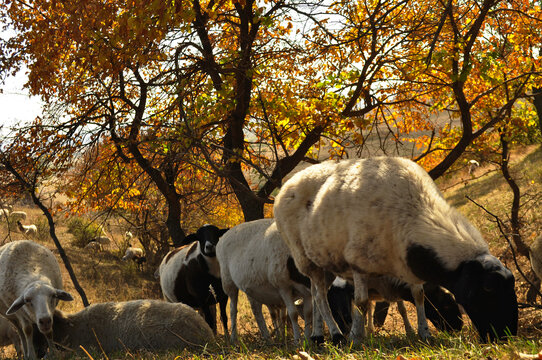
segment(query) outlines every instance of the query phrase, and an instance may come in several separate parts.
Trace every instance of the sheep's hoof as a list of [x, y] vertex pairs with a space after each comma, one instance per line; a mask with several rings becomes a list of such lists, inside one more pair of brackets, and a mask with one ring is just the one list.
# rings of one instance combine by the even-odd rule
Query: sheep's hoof
[[345, 337], [341, 334], [336, 334], [332, 336], [332, 343], [335, 345], [345, 344], [346, 342], [346, 341]]
[[311, 336], [311, 338], [310, 338], [312, 342], [318, 345], [322, 345], [324, 342], [324, 337], [323, 335], [320, 335], [316, 336]]

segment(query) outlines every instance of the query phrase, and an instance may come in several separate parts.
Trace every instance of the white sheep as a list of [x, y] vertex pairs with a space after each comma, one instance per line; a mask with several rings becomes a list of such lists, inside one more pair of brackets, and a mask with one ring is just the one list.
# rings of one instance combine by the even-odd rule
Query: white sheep
[[262, 219], [237, 225], [223, 235], [217, 245], [216, 252], [220, 267], [221, 280], [224, 291], [230, 298], [231, 338], [233, 342], [237, 342], [237, 306], [239, 289], [246, 293], [259, 328], [261, 334], [265, 339], [269, 339], [269, 333], [262, 314], [262, 303], [272, 308], [281, 308], [286, 306], [289, 317], [292, 324], [294, 340], [299, 341], [300, 331], [298, 323], [298, 312], [294, 303], [296, 299], [303, 298], [305, 319], [307, 322], [305, 328], [307, 337], [310, 326], [310, 316], [312, 309], [312, 303], [310, 289], [307, 285], [292, 280], [287, 264], [290, 255], [288, 249], [281, 239], [273, 219]]
[[468, 161], [468, 174], [472, 176], [474, 175], [474, 171], [478, 168], [480, 167], [480, 163], [476, 160], [472, 159]]
[[130, 246], [126, 249], [125, 254], [122, 258], [123, 261], [130, 260], [134, 260], [137, 258], [142, 258], [143, 256], [143, 250], [140, 248]]
[[108, 236], [102, 235], [100, 235], [93, 239], [93, 241], [95, 241], [99, 243], [103, 246], [107, 246], [111, 244], [111, 240]]
[[[320, 311], [314, 311], [313, 336], [315, 340], [323, 340], [322, 316], [329, 328], [334, 341], [341, 341], [343, 336], [332, 317], [326, 295], [329, 283], [324, 272], [329, 271], [353, 282], [355, 291], [354, 302], [360, 308], [364, 308], [368, 300], [367, 274], [390, 275], [410, 284], [418, 314], [418, 332], [423, 339], [429, 336], [423, 305], [423, 283], [429, 281], [450, 290], [468, 314], [482, 339], [501, 337], [517, 333], [518, 310], [513, 275], [499, 260], [490, 254], [486, 243], [477, 229], [463, 216], [448, 204], [427, 172], [414, 162], [402, 158], [379, 157], [365, 160], [330, 161], [309, 167], [297, 173], [284, 184], [275, 201], [274, 210], [277, 226], [300, 271], [310, 277], [314, 298]], [[364, 335], [364, 319], [359, 312], [355, 312], [350, 338], [357, 343]]]
[[201, 316], [189, 306], [179, 303], [170, 303], [158, 300], [134, 300], [123, 302], [112, 302], [93, 304], [76, 313], [66, 314], [58, 310], [55, 311], [53, 327], [54, 341], [65, 348], [80, 352], [83, 347], [86, 351], [94, 350], [107, 353], [119, 351], [129, 351], [146, 350], [150, 351], [202, 347], [214, 340], [213, 332]]
[[14, 345], [18, 358], [22, 358], [23, 354], [21, 345], [21, 341], [18, 334], [15, 326], [8, 320], [2, 316], [0, 316], [0, 346], [5, 346]]
[[15, 222], [18, 220], [26, 220], [27, 216], [26, 212], [22, 211], [14, 211], [9, 214], [10, 221]]
[[33, 224], [27, 225], [23, 225], [20, 220], [17, 220], [17, 224], [19, 231], [27, 237], [36, 237], [37, 235], [37, 226]]
[[62, 279], [59, 265], [53, 253], [48, 249], [41, 245], [29, 240], [23, 240], [8, 243], [0, 248], [0, 313], [5, 315], [8, 320], [15, 325], [22, 342], [25, 359], [37, 359], [32, 339], [33, 333], [33, 324], [37, 325], [38, 330], [45, 335], [51, 345], [52, 338], [53, 312], [59, 300], [70, 301], [74, 298], [68, 293], [62, 290]]
[[124, 236], [126, 240], [126, 241], [130, 242], [133, 238], [133, 235], [130, 231], [126, 231]]

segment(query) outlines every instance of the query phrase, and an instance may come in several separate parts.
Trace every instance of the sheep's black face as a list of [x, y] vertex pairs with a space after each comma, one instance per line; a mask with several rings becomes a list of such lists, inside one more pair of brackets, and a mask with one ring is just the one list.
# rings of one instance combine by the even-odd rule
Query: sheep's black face
[[511, 335], [516, 335], [518, 318], [517, 298], [514, 287], [515, 280], [511, 272], [496, 258], [490, 255], [483, 255], [474, 260], [463, 263], [458, 270], [460, 271], [460, 277], [456, 287], [455, 295], [457, 302], [463, 306], [479, 333], [483, 341], [489, 340], [493, 341]]
[[424, 290], [428, 301], [425, 301], [425, 312], [427, 317], [433, 324], [436, 328], [442, 331], [457, 331], [461, 329], [463, 325], [460, 309], [452, 294], [437, 285], [429, 283], [424, 284]]
[[207, 256], [212, 257], [216, 257], [216, 246], [220, 237], [229, 229], [220, 229], [213, 225], [205, 225], [198, 229], [196, 234], [199, 240], [202, 253]]

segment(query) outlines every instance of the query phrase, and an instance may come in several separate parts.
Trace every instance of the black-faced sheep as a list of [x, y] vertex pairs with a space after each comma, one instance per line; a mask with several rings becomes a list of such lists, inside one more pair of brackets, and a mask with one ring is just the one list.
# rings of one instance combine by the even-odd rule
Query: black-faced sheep
[[56, 259], [50, 250], [34, 242], [27, 240], [22, 240], [9, 243], [0, 248], [0, 313], [5, 315], [8, 320], [15, 325], [22, 342], [25, 359], [36, 359], [36, 353], [32, 342], [33, 324], [37, 325], [38, 330], [45, 335], [50, 344], [52, 339], [53, 312], [59, 300], [69, 301], [74, 300], [70, 294], [62, 290], [62, 281], [60, 269]]
[[219, 264], [216, 258], [215, 249], [219, 239], [228, 229], [219, 229], [212, 225], [204, 225], [194, 234], [190, 235], [190, 238], [198, 241], [171, 251], [164, 257], [158, 270], [161, 288], [165, 299], [170, 302], [182, 302], [203, 312], [204, 317], [215, 334], [216, 332], [216, 303], [220, 304], [221, 319], [225, 330], [227, 329], [227, 316], [226, 311], [227, 297], [222, 288]]
[[36, 237], [37, 235], [37, 229], [36, 225], [32, 224], [28, 225], [23, 225], [20, 220], [17, 220], [17, 224], [19, 231], [23, 234], [28, 237]]
[[[398, 278], [411, 285], [418, 313], [418, 331], [423, 338], [429, 335], [423, 311], [423, 291], [421, 285], [425, 282], [431, 282], [442, 286], [453, 293], [457, 302], [463, 306], [482, 339], [493, 339], [516, 334], [518, 314], [513, 275], [498, 259], [490, 254], [486, 243], [477, 229], [463, 216], [448, 204], [427, 172], [414, 162], [401, 158], [378, 157], [373, 159], [327, 162], [310, 167], [297, 173], [285, 183], [275, 201], [274, 211], [278, 228], [300, 271], [311, 278], [313, 294], [320, 312], [328, 326], [334, 341], [340, 341], [343, 337], [332, 316], [326, 296], [328, 284], [325, 277], [326, 270], [354, 282], [356, 306], [364, 309], [368, 300], [367, 274], [385, 274]], [[356, 312], [349, 338], [358, 342], [363, 335], [363, 317]], [[313, 335], [317, 341], [323, 338], [322, 329], [313, 323]]]
[[237, 306], [239, 289], [246, 293], [259, 328], [261, 334], [265, 339], [269, 339], [269, 333], [262, 312], [262, 303], [272, 308], [281, 308], [285, 306], [292, 324], [294, 340], [298, 341], [300, 337], [300, 331], [298, 323], [298, 312], [294, 302], [298, 298], [304, 298], [304, 312], [307, 323], [305, 329], [310, 329], [310, 315], [312, 311], [312, 303], [310, 289], [307, 285], [292, 280], [287, 266], [287, 262], [290, 255], [288, 249], [281, 239], [273, 219], [263, 219], [240, 224], [232, 228], [222, 237], [216, 248], [217, 258], [219, 262], [223, 289], [230, 299], [231, 337], [233, 342], [237, 341]]
[[178, 303], [169, 303], [158, 300], [135, 300], [123, 302], [112, 302], [93, 304], [75, 313], [69, 314], [56, 310], [54, 316], [53, 331], [55, 343], [68, 350], [77, 351], [83, 350], [104, 352], [107, 354], [118, 351], [135, 351], [142, 350], [155, 351], [202, 347], [214, 341], [213, 333], [202, 317], [187, 305]]
[[[370, 333], [374, 331], [374, 325], [383, 326], [387, 309], [381, 303], [378, 310], [386, 312], [377, 314], [375, 309], [374, 302], [396, 302], [400, 314], [403, 320], [407, 334], [413, 334], [414, 332], [407, 315], [403, 300], [415, 304], [409, 285], [395, 278], [383, 275], [373, 275], [368, 278], [369, 295], [368, 318], [367, 325]], [[457, 331], [461, 329], [463, 324], [459, 307], [451, 293], [437, 285], [426, 283], [424, 289], [426, 299], [424, 305], [426, 317], [432, 322], [436, 329], [443, 331]], [[334, 318], [343, 333], [349, 329], [352, 321], [351, 312], [351, 304], [354, 294], [353, 286], [338, 276], [328, 291], [328, 301]]]

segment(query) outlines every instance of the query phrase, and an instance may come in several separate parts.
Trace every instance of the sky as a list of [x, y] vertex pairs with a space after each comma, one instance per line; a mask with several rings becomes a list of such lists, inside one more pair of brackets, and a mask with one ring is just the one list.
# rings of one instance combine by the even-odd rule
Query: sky
[[34, 119], [36, 116], [41, 115], [41, 108], [42, 104], [39, 98], [28, 96], [28, 90], [22, 88], [27, 80], [24, 70], [15, 75], [17, 76], [7, 78], [4, 84], [0, 84], [0, 124], [5, 127], [16, 126], [19, 124], [26, 123]]

